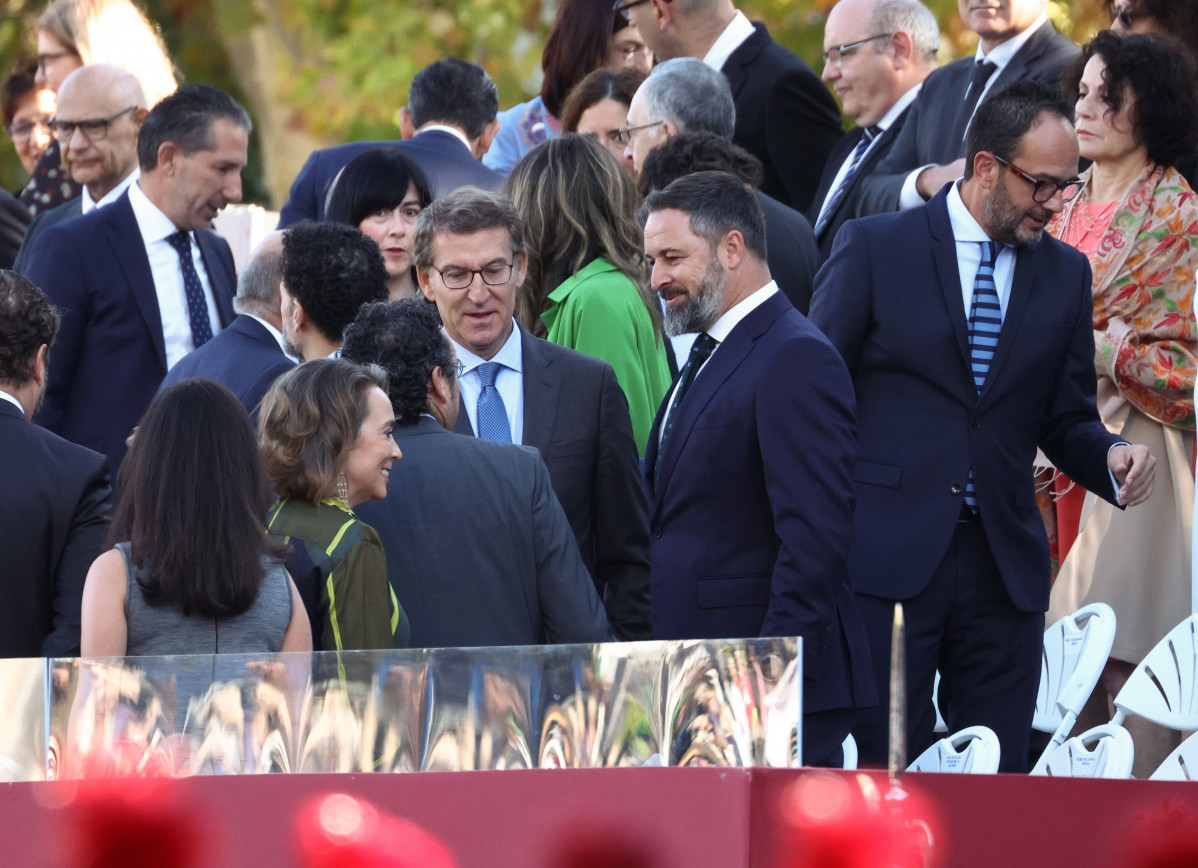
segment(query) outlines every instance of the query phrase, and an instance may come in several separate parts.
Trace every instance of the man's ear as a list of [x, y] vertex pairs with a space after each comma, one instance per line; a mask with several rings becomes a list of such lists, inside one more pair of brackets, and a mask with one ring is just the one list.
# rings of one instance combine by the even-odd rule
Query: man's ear
[[157, 154], [157, 171], [162, 172], [164, 176], [170, 177], [176, 173], [178, 163], [185, 158], [183, 151], [175, 142], [167, 140], [160, 145]]
[[893, 55], [893, 65], [896, 70], [904, 69], [911, 64], [914, 56], [914, 47], [910, 35], [903, 31], [898, 31], [892, 35]]
[[401, 138], [406, 140], [416, 136], [416, 128], [410, 111], [408, 107], [404, 106], [399, 111], [398, 115]]
[[492, 143], [500, 128], [500, 122], [496, 119], [488, 123], [481, 135], [478, 137], [474, 151], [476, 159], [481, 159], [488, 152]]
[[32, 376], [33, 381], [39, 388], [44, 385], [48, 374], [48, 356], [49, 348], [47, 344], [41, 344], [35, 354]]
[[672, 0], [650, 0], [650, 4], [655, 16], [655, 24], [659, 30], [665, 30], [671, 23], [676, 14], [676, 10], [672, 3]]
[[992, 190], [997, 185], [997, 177], [1002, 168], [992, 154], [986, 151], [980, 151], [974, 156], [973, 167], [973, 178], [983, 190]]
[[428, 270], [426, 269], [417, 268], [417, 281], [420, 289], [426, 299], [431, 302], [435, 302], [435, 297]]

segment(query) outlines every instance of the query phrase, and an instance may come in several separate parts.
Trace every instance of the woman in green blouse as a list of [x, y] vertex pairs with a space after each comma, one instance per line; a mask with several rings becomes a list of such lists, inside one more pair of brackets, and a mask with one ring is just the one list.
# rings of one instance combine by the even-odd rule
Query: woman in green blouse
[[662, 337], [660, 308], [649, 289], [642, 233], [633, 216], [640, 199], [630, 178], [613, 156], [591, 136], [565, 135], [546, 142], [529, 152], [508, 176], [504, 189], [526, 221], [529, 259], [527, 275], [516, 310], [523, 325], [538, 336], [610, 363], [627, 399], [638, 449], [643, 457], [653, 419], [671, 381], [667, 358], [668, 346]]

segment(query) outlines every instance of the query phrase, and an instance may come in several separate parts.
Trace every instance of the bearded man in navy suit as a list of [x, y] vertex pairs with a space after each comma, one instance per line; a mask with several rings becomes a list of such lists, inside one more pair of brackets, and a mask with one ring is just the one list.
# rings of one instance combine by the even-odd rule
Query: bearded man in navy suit
[[[985, 725], [997, 733], [1002, 748], [1000, 771], [1026, 771], [1050, 585], [1048, 544], [1033, 490], [1032, 465], [1038, 447], [1073, 480], [1109, 501], [1135, 506], [1151, 493], [1155, 462], [1144, 446], [1131, 446], [1108, 433], [1097, 412], [1090, 269], [1083, 254], [1043, 233], [1045, 224], [1077, 188], [1078, 148], [1071, 112], [1052, 88], [1022, 80], [982, 103], [969, 130], [965, 181], [947, 186], [924, 207], [845, 223], [830, 258], [818, 276], [811, 317], [843, 355], [856, 391], [861, 452], [854, 469], [856, 534], [848, 565], [868, 631], [878, 688], [888, 684], [894, 601], [903, 601], [905, 614], [908, 747], [917, 756], [934, 741], [933, 682], [940, 669], [940, 707], [950, 732], [972, 725]], [[854, 730], [863, 763], [884, 764], [887, 744], [885, 714], [874, 710]]]
[[241, 199], [241, 172], [246, 163], [251, 121], [243, 108], [227, 94], [206, 85], [188, 85], [160, 102], [147, 116], [137, 139], [141, 178], [112, 205], [47, 229], [34, 249], [27, 273], [62, 311], [62, 324], [51, 360], [44, 404], [34, 420], [62, 437], [105, 454], [115, 475], [125, 454], [126, 441], [170, 367], [196, 347], [206, 342], [233, 319], [234, 264], [228, 244], [207, 229], [221, 208]]
[[792, 306], [771, 277], [766, 260], [764, 217], [753, 193], [730, 174], [701, 171], [684, 177], [645, 199], [645, 249], [652, 267], [651, 286], [666, 303], [665, 323], [668, 334], [698, 333], [689, 360], [659, 411], [650, 436], [645, 462], [651, 533], [651, 616], [654, 639], [795, 636], [803, 638], [803, 762], [808, 765], [840, 766], [841, 746], [861, 707], [875, 703], [865, 633], [850, 589], [847, 559], [852, 539], [852, 470], [857, 453], [852, 385], [843, 363], [826, 338]]

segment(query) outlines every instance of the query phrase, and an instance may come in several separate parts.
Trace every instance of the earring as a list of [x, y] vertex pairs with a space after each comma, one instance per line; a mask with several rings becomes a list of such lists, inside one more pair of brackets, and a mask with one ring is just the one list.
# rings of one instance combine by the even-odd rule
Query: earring
[[337, 494], [340, 500], [348, 507], [349, 489], [347, 479], [343, 473], [338, 476], [337, 483]]

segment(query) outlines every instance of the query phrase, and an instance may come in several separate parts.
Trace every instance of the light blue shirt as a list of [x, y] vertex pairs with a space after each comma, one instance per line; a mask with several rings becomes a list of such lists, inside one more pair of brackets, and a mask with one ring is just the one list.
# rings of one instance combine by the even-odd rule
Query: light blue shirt
[[496, 362], [502, 365], [496, 379], [495, 385], [504, 403], [514, 444], [522, 444], [523, 422], [523, 393], [521, 332], [513, 319], [512, 332], [500, 350], [489, 360], [481, 358], [451, 338], [458, 359], [465, 368], [459, 381], [462, 397], [473, 431], [478, 432], [477, 405], [482, 388], [477, 368], [488, 361]]

